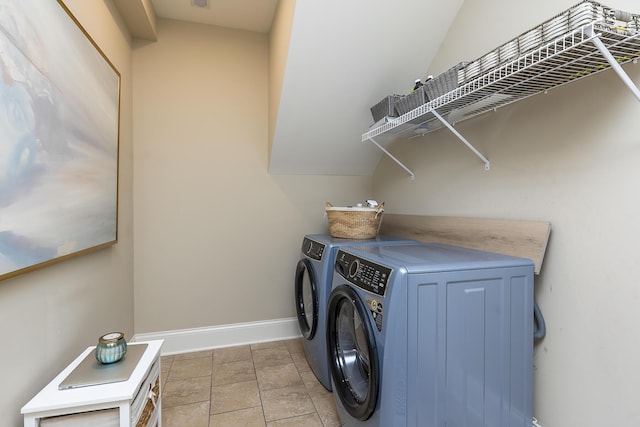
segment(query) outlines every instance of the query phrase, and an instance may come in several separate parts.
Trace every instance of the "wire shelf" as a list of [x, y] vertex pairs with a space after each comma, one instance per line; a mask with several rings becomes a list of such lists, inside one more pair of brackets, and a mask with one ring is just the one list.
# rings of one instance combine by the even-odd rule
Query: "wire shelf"
[[607, 58], [607, 53], [602, 50], [603, 45], [619, 65], [632, 61], [636, 62], [640, 55], [640, 33], [629, 35], [617, 32], [595, 21], [565, 34], [514, 60], [485, 73], [449, 92], [417, 108], [372, 129], [362, 135], [362, 140], [366, 141], [378, 137], [392, 140], [398, 138], [428, 133], [446, 126], [441, 119], [443, 118], [451, 125], [500, 108], [518, 101], [611, 68], [612, 64]]

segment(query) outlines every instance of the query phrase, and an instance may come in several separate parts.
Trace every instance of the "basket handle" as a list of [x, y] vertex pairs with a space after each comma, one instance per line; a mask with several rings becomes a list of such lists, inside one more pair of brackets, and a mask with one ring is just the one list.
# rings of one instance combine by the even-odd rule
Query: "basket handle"
[[[329, 202], [326, 202], [326, 208], [330, 208], [334, 206]], [[325, 210], [323, 213], [323, 217], [327, 217], [328, 215], [326, 209]]]

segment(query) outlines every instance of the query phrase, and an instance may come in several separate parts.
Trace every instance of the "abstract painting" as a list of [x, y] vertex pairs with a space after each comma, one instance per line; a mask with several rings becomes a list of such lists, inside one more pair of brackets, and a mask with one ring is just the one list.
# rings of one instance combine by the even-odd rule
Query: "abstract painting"
[[105, 247], [117, 242], [118, 155], [120, 74], [62, 3], [50, 0], [0, 0], [0, 279], [4, 279], [93, 250]]

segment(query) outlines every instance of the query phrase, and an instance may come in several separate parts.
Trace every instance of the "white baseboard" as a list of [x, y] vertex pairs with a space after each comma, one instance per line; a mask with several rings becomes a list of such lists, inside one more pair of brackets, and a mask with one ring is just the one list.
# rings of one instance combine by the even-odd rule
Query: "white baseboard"
[[297, 317], [264, 321], [233, 324], [218, 326], [148, 333], [135, 334], [131, 342], [163, 339], [162, 355], [167, 355], [204, 350], [263, 342], [273, 341], [296, 338], [300, 336]]

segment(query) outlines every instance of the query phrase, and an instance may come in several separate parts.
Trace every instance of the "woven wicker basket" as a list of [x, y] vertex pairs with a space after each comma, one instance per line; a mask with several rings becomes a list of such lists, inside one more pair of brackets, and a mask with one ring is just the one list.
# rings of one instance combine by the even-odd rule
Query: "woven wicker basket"
[[386, 97], [370, 108], [371, 113], [375, 123], [385, 117], [397, 117], [398, 113], [395, 105], [398, 100], [402, 98], [400, 95], [393, 94]]
[[[142, 427], [147, 426], [156, 407], [155, 400], [148, 398], [142, 413], [139, 418], [138, 422], [136, 423], [136, 427]], [[155, 396], [160, 396], [160, 376], [157, 377], [155, 383], [151, 390]]]
[[331, 237], [351, 239], [371, 239], [377, 236], [381, 223], [383, 212], [384, 202], [379, 205], [375, 208], [363, 207], [334, 207], [327, 202], [325, 210], [328, 220]]
[[429, 98], [425, 90], [424, 86], [422, 86], [411, 93], [401, 98], [397, 101], [395, 105], [399, 115], [402, 115], [412, 110], [413, 110], [426, 103], [429, 102]]
[[455, 89], [459, 86], [459, 76], [458, 78], [459, 71], [467, 66], [469, 62], [460, 62], [432, 79], [426, 82], [424, 86], [427, 94], [430, 100], [433, 100]]

